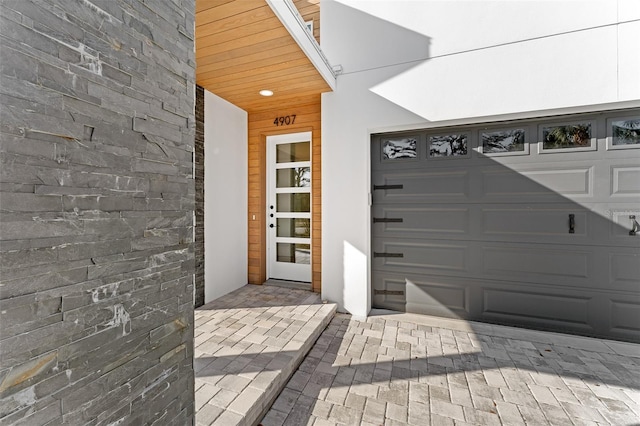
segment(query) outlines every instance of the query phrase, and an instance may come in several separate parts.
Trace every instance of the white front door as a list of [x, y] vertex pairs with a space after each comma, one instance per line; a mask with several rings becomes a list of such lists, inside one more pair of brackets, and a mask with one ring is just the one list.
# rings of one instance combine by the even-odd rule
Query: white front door
[[267, 179], [268, 203], [267, 207], [268, 263], [268, 278], [307, 282], [311, 281], [311, 132], [271, 136], [267, 136]]

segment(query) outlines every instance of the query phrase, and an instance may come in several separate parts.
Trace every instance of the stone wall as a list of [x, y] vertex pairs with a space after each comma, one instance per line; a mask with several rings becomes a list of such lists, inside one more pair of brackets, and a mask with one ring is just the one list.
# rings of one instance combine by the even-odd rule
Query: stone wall
[[195, 144], [195, 252], [195, 307], [202, 306], [205, 302], [205, 294], [204, 271], [205, 273], [204, 244], [204, 123], [205, 111], [204, 88], [200, 86], [196, 86], [196, 94], [195, 117], [196, 121]]
[[179, 425], [193, 423], [193, 360], [194, 249], [193, 236], [194, 197], [193, 156], [194, 134], [194, 0], [1, 0], [0, 5], [0, 136], [0, 424], [71, 424], [76, 425], [145, 424]]

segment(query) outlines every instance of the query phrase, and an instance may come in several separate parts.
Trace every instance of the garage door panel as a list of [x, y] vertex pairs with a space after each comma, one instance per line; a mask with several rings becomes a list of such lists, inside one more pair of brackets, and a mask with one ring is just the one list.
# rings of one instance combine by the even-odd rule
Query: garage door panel
[[557, 242], [563, 244], [583, 244], [588, 240], [592, 240], [590, 233], [590, 216], [589, 212], [573, 204], [558, 206], [553, 205], [547, 206], [538, 204], [532, 205], [522, 204], [508, 206], [502, 205], [491, 205], [481, 209], [481, 227], [483, 235], [483, 239], [508, 241], [529, 242]]
[[547, 291], [543, 292], [520, 291], [512, 289], [502, 289], [490, 288], [483, 291], [483, 317], [488, 320], [498, 321], [516, 324], [526, 324], [530, 323], [545, 324], [552, 328], [561, 329], [579, 329], [583, 331], [592, 331], [593, 327], [589, 323], [589, 315], [591, 298], [583, 295], [559, 294], [551, 294]]
[[[373, 275], [374, 307], [453, 318], [483, 321], [576, 333], [604, 335], [616, 338], [640, 341], [640, 298], [631, 293], [621, 292], [606, 293], [601, 291], [567, 287], [552, 287], [536, 284], [524, 286], [514, 281], [499, 281], [399, 273], [377, 272]], [[385, 290], [392, 294], [383, 294]]]
[[[396, 238], [464, 238], [470, 233], [470, 213], [469, 208], [457, 205], [451, 206], [442, 205], [426, 206], [418, 204], [405, 204], [400, 207], [387, 205], [374, 206], [372, 214], [376, 234]], [[396, 221], [385, 222], [379, 219], [391, 219]]]
[[618, 202], [590, 204], [584, 204], [582, 207], [589, 209], [592, 216], [590, 219], [591, 223], [591, 234], [594, 238], [593, 244], [597, 245], [626, 247], [633, 248], [640, 248], [640, 229], [636, 236], [628, 233], [633, 227], [633, 221], [630, 216], [635, 216], [637, 222], [640, 222], [640, 196], [636, 203], [630, 202]]
[[[603, 204], [585, 204], [579, 205], [574, 203], [556, 204], [528, 203], [506, 204], [407, 204], [373, 205], [372, 210], [373, 230], [376, 236], [397, 239], [401, 238], [412, 239], [430, 238], [437, 239], [546, 243], [635, 247], [640, 247], [640, 229], [635, 237], [628, 235], [634, 224], [630, 216], [636, 216], [636, 222], [640, 222], [640, 208], [635, 204], [629, 203]], [[574, 215], [574, 233], [570, 233], [570, 214]]]
[[637, 291], [640, 287], [640, 250], [634, 249], [623, 251], [618, 248], [608, 253], [609, 259], [609, 278], [608, 287], [614, 290], [631, 291], [629, 292]]
[[640, 167], [636, 166], [620, 165], [611, 165], [611, 197], [640, 197]]
[[[473, 204], [428, 205], [420, 204], [397, 204], [393, 205], [377, 205], [372, 207], [373, 227], [376, 235], [384, 238], [401, 239], [419, 239], [474, 240], [516, 242], [556, 242], [562, 244], [575, 244], [596, 243], [596, 238], [592, 233], [592, 221], [598, 218], [586, 209], [572, 204], [559, 205], [529, 204], [506, 205], [502, 204], [479, 205]], [[573, 213], [574, 233], [570, 233], [570, 217]]]
[[[469, 201], [469, 174], [468, 170], [446, 171], [439, 171], [416, 171], [409, 173], [386, 173], [374, 180], [373, 202], [377, 204], [388, 203], [402, 203], [423, 202], [427, 200], [441, 200], [445, 198], [450, 201]], [[385, 189], [376, 189], [382, 187], [399, 186], [403, 188]]]
[[637, 228], [636, 235], [630, 235], [630, 231], [634, 228], [634, 221], [640, 224], [640, 209], [637, 205], [629, 204], [624, 205], [619, 205], [611, 206], [605, 213], [609, 218], [602, 218], [609, 221], [609, 237], [612, 243], [619, 245], [629, 245], [635, 247], [640, 247], [640, 229]]
[[597, 246], [555, 245], [546, 244], [467, 242], [463, 244], [447, 243], [433, 240], [429, 243], [404, 240], [392, 240], [376, 238], [373, 244], [374, 257], [371, 264], [375, 271], [414, 274], [423, 274], [508, 281], [512, 280], [525, 287], [533, 283], [563, 287], [590, 288], [604, 288], [615, 291], [637, 292], [640, 287], [640, 249], [633, 248]]
[[558, 167], [554, 166], [540, 167], [533, 169], [529, 168], [521, 170], [516, 170], [505, 168], [501, 168], [497, 170], [482, 171], [483, 193], [483, 198], [489, 199], [499, 197], [515, 197], [524, 202], [531, 198], [538, 200], [545, 199], [549, 201], [565, 201], [564, 196], [588, 198], [593, 196], [593, 167], [577, 167], [570, 169], [548, 169], [548, 167]]
[[538, 247], [532, 248], [502, 245], [500, 246], [485, 246], [482, 251], [483, 255], [483, 270], [487, 276], [502, 276], [511, 277], [516, 275], [520, 277], [525, 276], [527, 281], [557, 282], [586, 284], [593, 275], [593, 266], [596, 261], [594, 251], [581, 250], [574, 246], [569, 246], [564, 248], [554, 247]]
[[629, 336], [636, 336], [640, 335], [640, 300], [635, 300], [628, 298], [623, 299], [615, 297], [610, 302], [611, 328], [611, 332]]
[[463, 286], [447, 284], [435, 281], [420, 281], [416, 279], [411, 280], [407, 278], [407, 310], [418, 313], [428, 313], [434, 315], [457, 318], [469, 318], [469, 310], [467, 292], [467, 288]]
[[608, 281], [608, 259], [605, 255], [607, 248], [602, 248], [602, 252], [591, 247], [568, 245], [564, 246], [543, 244], [511, 243], [489, 243], [478, 241], [447, 242], [443, 241], [393, 240], [374, 238], [372, 266], [374, 271], [413, 274], [422, 274], [508, 281], [515, 280], [521, 286], [526, 286], [532, 283], [583, 288], [597, 287]]
[[[621, 200], [631, 200], [639, 194], [635, 178], [638, 171], [633, 166], [621, 165], [613, 172], [607, 163], [588, 164], [583, 162], [570, 168], [546, 161], [544, 165], [518, 164], [511, 167], [483, 167], [469, 163], [463, 165], [456, 163], [445, 169], [432, 167], [424, 162], [423, 167], [404, 170], [389, 171], [373, 176], [372, 191], [374, 204], [403, 203], [434, 203], [451, 202], [500, 203], [517, 201], [522, 202], [564, 203], [575, 201], [581, 203], [608, 202], [613, 195]], [[391, 190], [381, 188], [388, 185], [397, 186]], [[617, 183], [611, 183], [615, 177]]]
[[[402, 306], [402, 311], [421, 313], [432, 315], [444, 316], [452, 318], [470, 318], [470, 308], [469, 303], [471, 299], [468, 294], [471, 288], [468, 282], [453, 280], [441, 277], [426, 277], [422, 275], [408, 275], [388, 273], [379, 273], [374, 277], [374, 301], [378, 302], [375, 306], [393, 309], [393, 306]], [[397, 295], [398, 290], [404, 291], [404, 296]], [[383, 294], [387, 290], [391, 295]]]
[[372, 304], [377, 307], [402, 311], [406, 311], [406, 281], [404, 277], [384, 275], [382, 273], [375, 276], [373, 283], [373, 291]]
[[373, 269], [378, 269], [419, 272], [432, 271], [445, 271], [449, 273], [466, 274], [469, 270], [469, 249], [468, 245], [437, 243], [422, 243], [403, 241], [387, 241], [379, 240], [374, 245]]
[[640, 297], [627, 293], [608, 293], [597, 290], [564, 289], [553, 289], [541, 287], [523, 291], [514, 290], [513, 283], [486, 283], [483, 293], [483, 311], [481, 320], [536, 328], [540, 328], [572, 333], [603, 336], [625, 340], [640, 341]]

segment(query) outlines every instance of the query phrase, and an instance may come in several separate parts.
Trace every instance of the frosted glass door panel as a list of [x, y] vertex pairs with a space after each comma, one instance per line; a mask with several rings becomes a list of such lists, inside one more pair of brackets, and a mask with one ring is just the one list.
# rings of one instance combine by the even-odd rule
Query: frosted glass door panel
[[310, 265], [311, 261], [310, 252], [310, 244], [277, 243], [277, 261], [280, 262], [302, 264]]
[[296, 167], [292, 168], [284, 168], [276, 170], [276, 188], [293, 188], [310, 187], [311, 183], [311, 176], [310, 167]]
[[297, 143], [278, 144], [276, 154], [276, 163], [302, 162], [310, 161], [310, 142], [295, 142]]
[[310, 193], [281, 193], [277, 195], [277, 212], [310, 212]]
[[311, 234], [311, 225], [309, 219], [301, 218], [277, 218], [277, 237], [296, 238], [310, 238]]

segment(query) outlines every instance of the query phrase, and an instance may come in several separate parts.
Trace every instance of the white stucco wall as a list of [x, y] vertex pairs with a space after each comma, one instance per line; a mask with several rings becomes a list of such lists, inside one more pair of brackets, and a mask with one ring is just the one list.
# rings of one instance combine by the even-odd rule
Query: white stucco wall
[[332, 65], [341, 65], [344, 73], [338, 77], [338, 89], [322, 97], [323, 225], [322, 245], [323, 298], [338, 302], [341, 308], [358, 316], [365, 316], [370, 308], [369, 280], [370, 222], [368, 195], [370, 188], [369, 142], [371, 132], [432, 127], [556, 113], [613, 108], [640, 104], [640, 0], [560, 1], [429, 1], [324, 0], [321, 9], [322, 48]]
[[205, 90], [205, 156], [205, 186], [205, 303], [217, 298], [247, 284], [247, 242], [248, 238], [247, 213], [248, 172], [247, 167], [248, 150], [247, 145], [247, 113], [219, 97]]

